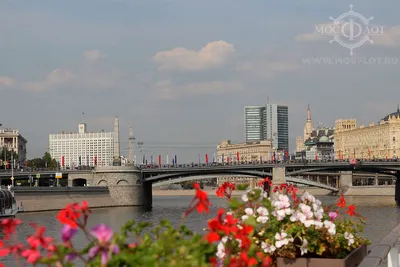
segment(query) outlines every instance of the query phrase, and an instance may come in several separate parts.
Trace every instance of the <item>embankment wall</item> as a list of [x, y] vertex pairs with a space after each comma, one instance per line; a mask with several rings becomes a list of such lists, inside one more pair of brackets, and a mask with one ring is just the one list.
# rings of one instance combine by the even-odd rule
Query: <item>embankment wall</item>
[[63, 208], [68, 204], [77, 202], [80, 203], [85, 199], [88, 203], [89, 207], [94, 208], [121, 206], [121, 204], [116, 201], [111, 197], [109, 189], [106, 187], [14, 187], [13, 189], [18, 206], [22, 203], [25, 212], [59, 210]]

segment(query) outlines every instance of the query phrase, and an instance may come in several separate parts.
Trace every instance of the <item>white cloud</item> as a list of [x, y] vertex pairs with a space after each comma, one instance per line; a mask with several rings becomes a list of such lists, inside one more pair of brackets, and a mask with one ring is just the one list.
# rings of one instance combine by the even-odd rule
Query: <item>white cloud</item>
[[[392, 27], [388, 27], [383, 29], [383, 33], [375, 34], [371, 34], [370, 38], [373, 40], [373, 44], [383, 46], [400, 46], [400, 26], [394, 26]], [[300, 34], [294, 37], [294, 40], [298, 42], [312, 42], [327, 41], [333, 39], [333, 35], [325, 34], [318, 33], [317, 28], [319, 29], [336, 27], [338, 26], [333, 23], [334, 22], [330, 23], [315, 25], [314, 32]], [[345, 33], [349, 34], [350, 27], [344, 27]], [[343, 25], [343, 21], [341, 24]]]
[[13, 86], [15, 84], [15, 80], [13, 78], [5, 76], [0, 76], [0, 87], [4, 86], [6, 87]]
[[0, 87], [6, 86], [18, 88], [29, 91], [40, 92], [50, 90], [62, 85], [68, 84], [69, 86], [76, 87], [94, 89], [108, 89], [112, 87], [121, 80], [122, 76], [121, 72], [113, 68], [106, 66], [100, 66], [97, 61], [105, 56], [99, 50], [88, 50], [83, 53], [84, 60], [93, 64], [85, 64], [74, 70], [70, 70], [61, 68], [57, 68], [48, 74], [42, 79], [38, 81], [17, 81], [10, 77], [0, 77]]
[[374, 38], [373, 39], [375, 44], [383, 46], [399, 46], [400, 44], [400, 26], [396, 26], [389, 28], [385, 28], [383, 34], [374, 36]]
[[158, 65], [159, 70], [164, 71], [196, 71], [208, 69], [221, 66], [225, 64], [235, 51], [233, 45], [223, 41], [215, 41], [209, 43], [198, 51], [190, 50], [180, 47], [167, 51], [158, 52], [153, 58], [153, 59]]
[[92, 62], [94, 63], [100, 60], [100, 59], [106, 57], [98, 50], [88, 50], [84, 52], [83, 55], [86, 61], [87, 60], [88, 62]]

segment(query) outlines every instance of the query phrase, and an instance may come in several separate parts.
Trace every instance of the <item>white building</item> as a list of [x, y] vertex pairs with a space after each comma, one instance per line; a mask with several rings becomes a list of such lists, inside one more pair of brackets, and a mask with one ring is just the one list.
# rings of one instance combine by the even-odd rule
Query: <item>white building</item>
[[13, 151], [12, 150], [18, 154], [18, 159], [16, 159], [20, 165], [24, 164], [26, 160], [26, 155], [27, 153], [26, 148], [27, 140], [20, 134], [18, 129], [0, 129], [0, 148], [5, 148], [9, 151]]
[[49, 147], [51, 156], [59, 162], [62, 167], [64, 160], [64, 167], [72, 168], [82, 166], [109, 166], [113, 165], [114, 151], [114, 140], [115, 132], [87, 132], [86, 125], [85, 123], [79, 124], [79, 129], [78, 133], [71, 133], [49, 134]]

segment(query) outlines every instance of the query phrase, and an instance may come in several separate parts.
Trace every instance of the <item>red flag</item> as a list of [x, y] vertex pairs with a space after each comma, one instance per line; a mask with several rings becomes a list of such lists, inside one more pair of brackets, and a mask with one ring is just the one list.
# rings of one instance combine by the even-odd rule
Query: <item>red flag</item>
[[229, 163], [230, 159], [230, 157], [227, 157], [227, 163]]
[[158, 158], [158, 165], [161, 165], [161, 155], [159, 155]]
[[29, 167], [29, 163], [28, 159], [25, 163], [26, 168], [28, 165]]
[[288, 157], [289, 156], [288, 149], [286, 152], [286, 157]]
[[61, 160], [63, 168], [65, 165], [65, 158], [66, 157], [62, 156], [62, 160]]
[[316, 155], [316, 160], [318, 160], [318, 155]]
[[237, 157], [237, 161], [240, 161], [239, 152], [237, 152], [236, 155]]
[[95, 156], [94, 159], [94, 165], [97, 166], [97, 156]]
[[205, 154], [206, 163], [208, 164], [208, 154]]

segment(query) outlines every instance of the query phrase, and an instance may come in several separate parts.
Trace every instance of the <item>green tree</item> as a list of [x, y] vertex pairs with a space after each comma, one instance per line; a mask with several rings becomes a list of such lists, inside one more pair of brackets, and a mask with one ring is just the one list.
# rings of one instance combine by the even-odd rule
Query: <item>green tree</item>
[[35, 158], [28, 160], [28, 166], [34, 168], [55, 168], [59, 167], [57, 161], [51, 157], [50, 153], [46, 152], [45, 152], [42, 158]]

